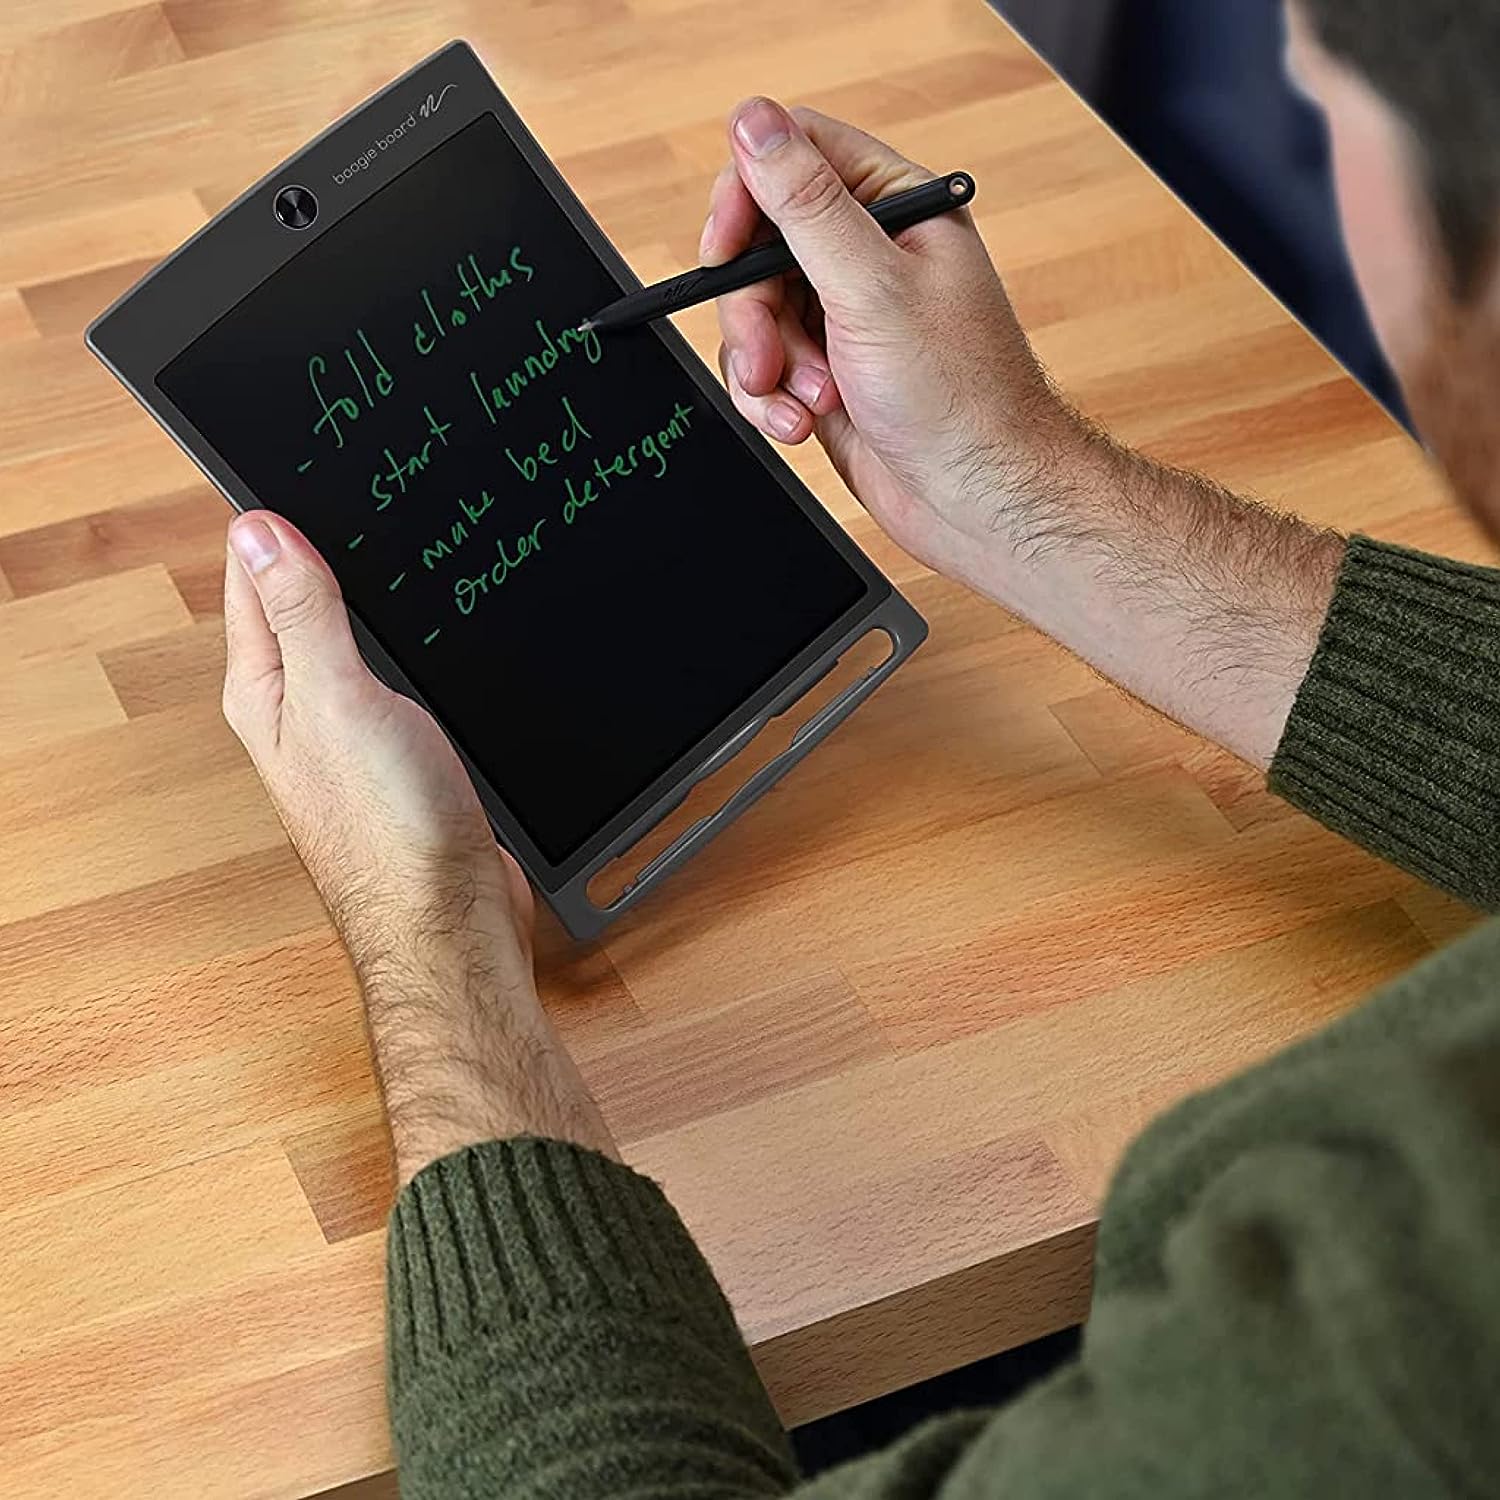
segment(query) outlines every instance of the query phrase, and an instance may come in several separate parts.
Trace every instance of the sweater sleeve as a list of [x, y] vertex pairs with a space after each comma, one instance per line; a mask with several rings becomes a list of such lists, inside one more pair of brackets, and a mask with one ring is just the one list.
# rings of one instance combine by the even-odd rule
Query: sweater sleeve
[[1500, 910], [1500, 573], [1356, 537], [1350, 542], [1319, 642], [1270, 769], [1270, 788], [1327, 826], [1483, 910]]
[[427, 1166], [404, 1190], [391, 1217], [388, 1259], [388, 1384], [403, 1500], [617, 1500], [621, 1497], [724, 1497], [733, 1500], [784, 1494], [796, 1477], [788, 1443], [715, 1279], [656, 1184], [591, 1151], [556, 1141], [522, 1138], [472, 1147]]
[[398, 1200], [389, 1235], [389, 1383], [404, 1500], [747, 1500], [794, 1493], [800, 1500], [1185, 1500], [1190, 1496], [1400, 1495], [1405, 1500], [1487, 1494], [1500, 1467], [1500, 1295], [1492, 1268], [1500, 1231], [1500, 999], [1500, 924], [1488, 924], [1319, 1037], [1168, 1114], [1130, 1151], [1102, 1214], [1094, 1302], [1081, 1358], [1004, 1411], [941, 1417], [889, 1449], [799, 1485], [785, 1438], [713, 1277], [658, 1188], [624, 1168], [566, 1144], [529, 1139], [473, 1147], [424, 1169]]

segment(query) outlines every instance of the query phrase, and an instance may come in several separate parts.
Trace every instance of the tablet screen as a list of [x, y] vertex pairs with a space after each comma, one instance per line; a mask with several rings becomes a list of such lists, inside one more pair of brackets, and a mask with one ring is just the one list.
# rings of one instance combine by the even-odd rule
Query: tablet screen
[[411, 680], [551, 863], [564, 862], [860, 600], [867, 584], [744, 444], [654, 332], [580, 336], [577, 323], [621, 290], [492, 115], [481, 117], [405, 171], [266, 280], [160, 372], [157, 383], [260, 500], [298, 523], [336, 569], [351, 608]]

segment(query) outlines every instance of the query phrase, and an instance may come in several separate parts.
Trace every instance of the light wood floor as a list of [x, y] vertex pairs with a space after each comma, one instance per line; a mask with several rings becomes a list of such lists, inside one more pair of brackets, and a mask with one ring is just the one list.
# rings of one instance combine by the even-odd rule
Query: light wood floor
[[[249, 766], [218, 716], [223, 502], [81, 347], [86, 320], [247, 184], [365, 94], [454, 34], [469, 37], [615, 240], [647, 279], [690, 263], [729, 105], [762, 90], [855, 119], [936, 168], [968, 167], [979, 179], [978, 217], [1041, 353], [1078, 401], [1130, 439], [1323, 521], [1470, 556], [1483, 555], [1406, 439], [978, 0], [387, 0], [5, 0], [0, 17], [0, 1481], [7, 1496], [302, 1497], [388, 1468], [380, 1349], [386, 1145], [349, 971]], [[786, 1417], [806, 1418], [1055, 1328], [1084, 1311], [1093, 1218], [1110, 1165], [1133, 1130], [1161, 1106], [1323, 1022], [1465, 924], [1465, 914], [1274, 803], [1244, 768], [1140, 710], [1044, 640], [924, 572], [880, 539], [810, 450], [795, 465], [931, 619], [932, 639], [913, 665], [736, 829], [601, 946], [575, 952], [544, 930], [546, 996], [632, 1160], [664, 1181], [721, 1273]], [[697, 313], [686, 330], [709, 353], [712, 314]]]

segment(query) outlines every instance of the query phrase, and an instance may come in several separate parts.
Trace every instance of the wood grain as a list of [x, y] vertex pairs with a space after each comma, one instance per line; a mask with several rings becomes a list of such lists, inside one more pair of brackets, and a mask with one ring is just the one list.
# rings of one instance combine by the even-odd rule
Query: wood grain
[[[390, 1497], [381, 1368], [383, 1230], [392, 1184], [356, 990], [319, 905], [218, 708], [224, 508], [190, 464], [82, 349], [81, 329], [108, 299], [331, 118], [452, 35], [468, 35], [616, 242], [648, 278], [690, 261], [730, 104], [760, 90], [855, 119], [934, 167], [975, 171], [978, 219], [1041, 352], [1075, 398], [1129, 439], [1319, 520], [1469, 557], [1488, 556], [1412, 445], [1111, 134], [976, 0], [571, 1], [480, 7], [453, 0], [9, 0], [0, 16], [0, 909], [0, 1391], [0, 1460], [13, 1496]], [[664, 1182], [720, 1273], [783, 1413], [808, 1418], [1062, 1326], [1085, 1311], [1094, 1215], [1118, 1152], [1152, 1113], [1326, 1021], [1473, 919], [1279, 805], [1250, 770], [1126, 700], [1059, 649], [914, 564], [879, 535], [811, 447], [790, 461], [932, 621], [932, 640], [908, 669], [732, 831], [601, 945], [575, 950], [545, 918], [538, 935], [544, 998], [634, 1162]], [[709, 309], [681, 321], [706, 357], [717, 342]]]

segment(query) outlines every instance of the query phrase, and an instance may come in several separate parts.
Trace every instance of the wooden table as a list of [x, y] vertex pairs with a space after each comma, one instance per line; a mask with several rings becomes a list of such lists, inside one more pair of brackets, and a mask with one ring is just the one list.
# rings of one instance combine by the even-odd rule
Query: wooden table
[[[1292, 320], [978, 0], [582, 0], [484, 5], [422, 0], [8, 0], [0, 17], [0, 1259], [0, 1469], [8, 1496], [300, 1497], [389, 1467], [381, 1367], [383, 1222], [392, 1191], [356, 991], [317, 902], [219, 708], [223, 502], [81, 346], [85, 321], [250, 181], [385, 79], [456, 33], [470, 37], [608, 231], [648, 279], [690, 263], [728, 106], [757, 90], [856, 119], [922, 161], [976, 172], [979, 219], [1041, 353], [1077, 400], [1135, 443], [1329, 522], [1480, 557], [1416, 450]], [[1248, 770], [1131, 704], [1058, 649], [895, 552], [809, 449], [792, 461], [932, 621], [921, 656], [750, 816], [602, 945], [574, 953], [544, 925], [545, 995], [633, 1163], [663, 1180], [723, 1278], [784, 1416], [803, 1420], [1062, 1326], [1084, 1314], [1095, 1208], [1116, 1153], [1153, 1111], [1325, 1021], [1465, 923], [1462, 912], [1273, 802]], [[711, 313], [685, 321], [705, 355], [715, 346]]]

